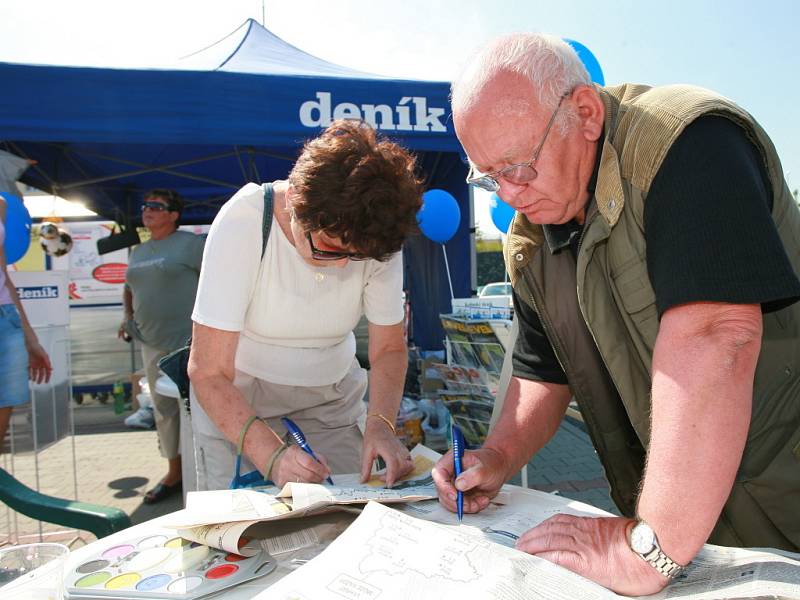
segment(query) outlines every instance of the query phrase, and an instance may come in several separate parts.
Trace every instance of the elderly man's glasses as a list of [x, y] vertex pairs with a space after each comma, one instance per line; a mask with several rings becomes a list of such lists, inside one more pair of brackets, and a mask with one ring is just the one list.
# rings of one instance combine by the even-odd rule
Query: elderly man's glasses
[[523, 163], [513, 164], [499, 170], [486, 174], [481, 174], [472, 164], [465, 182], [490, 192], [497, 192], [500, 188], [499, 178], [515, 184], [523, 184], [535, 180], [538, 175], [535, 165], [564, 99], [570, 94], [566, 92], [560, 99], [547, 125], [541, 141], [536, 148], [530, 161]]
[[162, 211], [166, 211], [170, 210], [169, 206], [163, 203], [155, 201], [146, 201], [142, 203], [141, 209], [143, 212], [147, 209], [158, 212]]
[[310, 231], [305, 233], [311, 250], [312, 258], [316, 260], [325, 261], [334, 261], [341, 260], [346, 258], [352, 261], [361, 261], [369, 259], [370, 257], [366, 255], [358, 253], [337, 251], [329, 251], [316, 248], [313, 242]]

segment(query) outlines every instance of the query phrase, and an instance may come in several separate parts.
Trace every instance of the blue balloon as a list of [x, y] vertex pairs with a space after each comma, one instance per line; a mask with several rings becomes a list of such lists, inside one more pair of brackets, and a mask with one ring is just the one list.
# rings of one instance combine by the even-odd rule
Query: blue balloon
[[579, 42], [565, 38], [564, 39], [575, 51], [587, 70], [593, 83], [603, 86], [605, 84], [604, 75], [598, 60], [588, 48]]
[[7, 264], [13, 264], [24, 256], [29, 246], [31, 238], [31, 229], [32, 221], [30, 215], [21, 198], [12, 194], [0, 192], [0, 196], [4, 198], [7, 206], [5, 222], [6, 235], [4, 246]]
[[492, 221], [499, 231], [505, 234], [506, 233], [515, 214], [515, 210], [510, 205], [505, 202], [495, 193], [492, 193], [490, 199], [490, 214]]
[[461, 216], [460, 209], [456, 200], [449, 192], [439, 189], [430, 189], [423, 194], [423, 204], [417, 215], [418, 224], [423, 233], [431, 240], [438, 243], [445, 243], [454, 236], [460, 224]]

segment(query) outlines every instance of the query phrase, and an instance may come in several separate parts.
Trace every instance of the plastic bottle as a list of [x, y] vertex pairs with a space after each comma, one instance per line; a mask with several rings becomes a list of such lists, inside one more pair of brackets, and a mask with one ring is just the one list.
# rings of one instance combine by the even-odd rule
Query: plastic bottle
[[122, 414], [125, 410], [125, 396], [124, 387], [122, 381], [117, 380], [114, 384], [112, 390], [112, 395], [114, 399], [113, 405], [115, 414]]

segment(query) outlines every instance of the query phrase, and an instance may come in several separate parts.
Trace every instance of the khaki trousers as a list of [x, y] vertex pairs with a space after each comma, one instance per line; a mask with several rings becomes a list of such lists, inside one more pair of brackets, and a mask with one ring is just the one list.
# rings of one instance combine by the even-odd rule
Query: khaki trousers
[[154, 407], [155, 422], [159, 443], [160, 454], [167, 459], [174, 459], [180, 455], [179, 445], [180, 437], [180, 399], [161, 395], [156, 392], [156, 382], [160, 374], [157, 361], [169, 352], [141, 343], [141, 350], [145, 372]]
[[[360, 471], [364, 424], [366, 419], [366, 405], [364, 401], [368, 383], [366, 371], [354, 360], [349, 371], [342, 380], [332, 385], [308, 387], [274, 384], [237, 371], [234, 380], [234, 385], [259, 416], [266, 419], [271, 428], [286, 440], [286, 431], [280, 420], [281, 415], [289, 417], [299, 426], [315, 453], [324, 455], [333, 473], [355, 473]], [[200, 406], [192, 389], [190, 394], [198, 490], [227, 489], [234, 474], [236, 451], [236, 445], [225, 439]], [[243, 456], [241, 474], [246, 473], [257, 468]]]

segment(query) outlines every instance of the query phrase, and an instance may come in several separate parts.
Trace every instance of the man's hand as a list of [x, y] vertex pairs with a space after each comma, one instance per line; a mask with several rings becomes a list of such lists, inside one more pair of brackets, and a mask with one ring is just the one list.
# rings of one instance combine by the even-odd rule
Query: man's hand
[[592, 518], [561, 514], [550, 518], [523, 534], [516, 543], [516, 549], [538, 556], [559, 565], [620, 594], [632, 596], [647, 595], [660, 591], [669, 581], [629, 548], [628, 533], [635, 522], [631, 519], [616, 517]]
[[475, 451], [467, 451], [462, 460], [463, 472], [454, 483], [454, 467], [452, 450], [443, 456], [437, 463], [432, 471], [432, 476], [438, 492], [440, 503], [452, 512], [456, 512], [456, 499], [458, 490], [464, 492], [464, 500], [463, 509], [465, 513], [476, 513], [486, 508], [507, 479], [507, 464], [501, 453], [496, 450], [483, 448]]
[[289, 482], [319, 483], [329, 476], [331, 472], [324, 456], [316, 451], [315, 454], [320, 462], [318, 462], [298, 446], [292, 445], [276, 459], [271, 472], [271, 479], [278, 488]]
[[52, 366], [49, 357], [47, 353], [38, 341], [26, 342], [26, 349], [28, 353], [29, 363], [29, 379], [33, 382], [39, 384], [49, 382], [52, 372]]
[[365, 483], [370, 477], [373, 462], [377, 456], [380, 456], [386, 465], [386, 472], [380, 476], [385, 482], [386, 487], [391, 487], [400, 479], [411, 472], [414, 466], [408, 450], [385, 423], [378, 419], [368, 419], [364, 436], [362, 455], [361, 482]]

